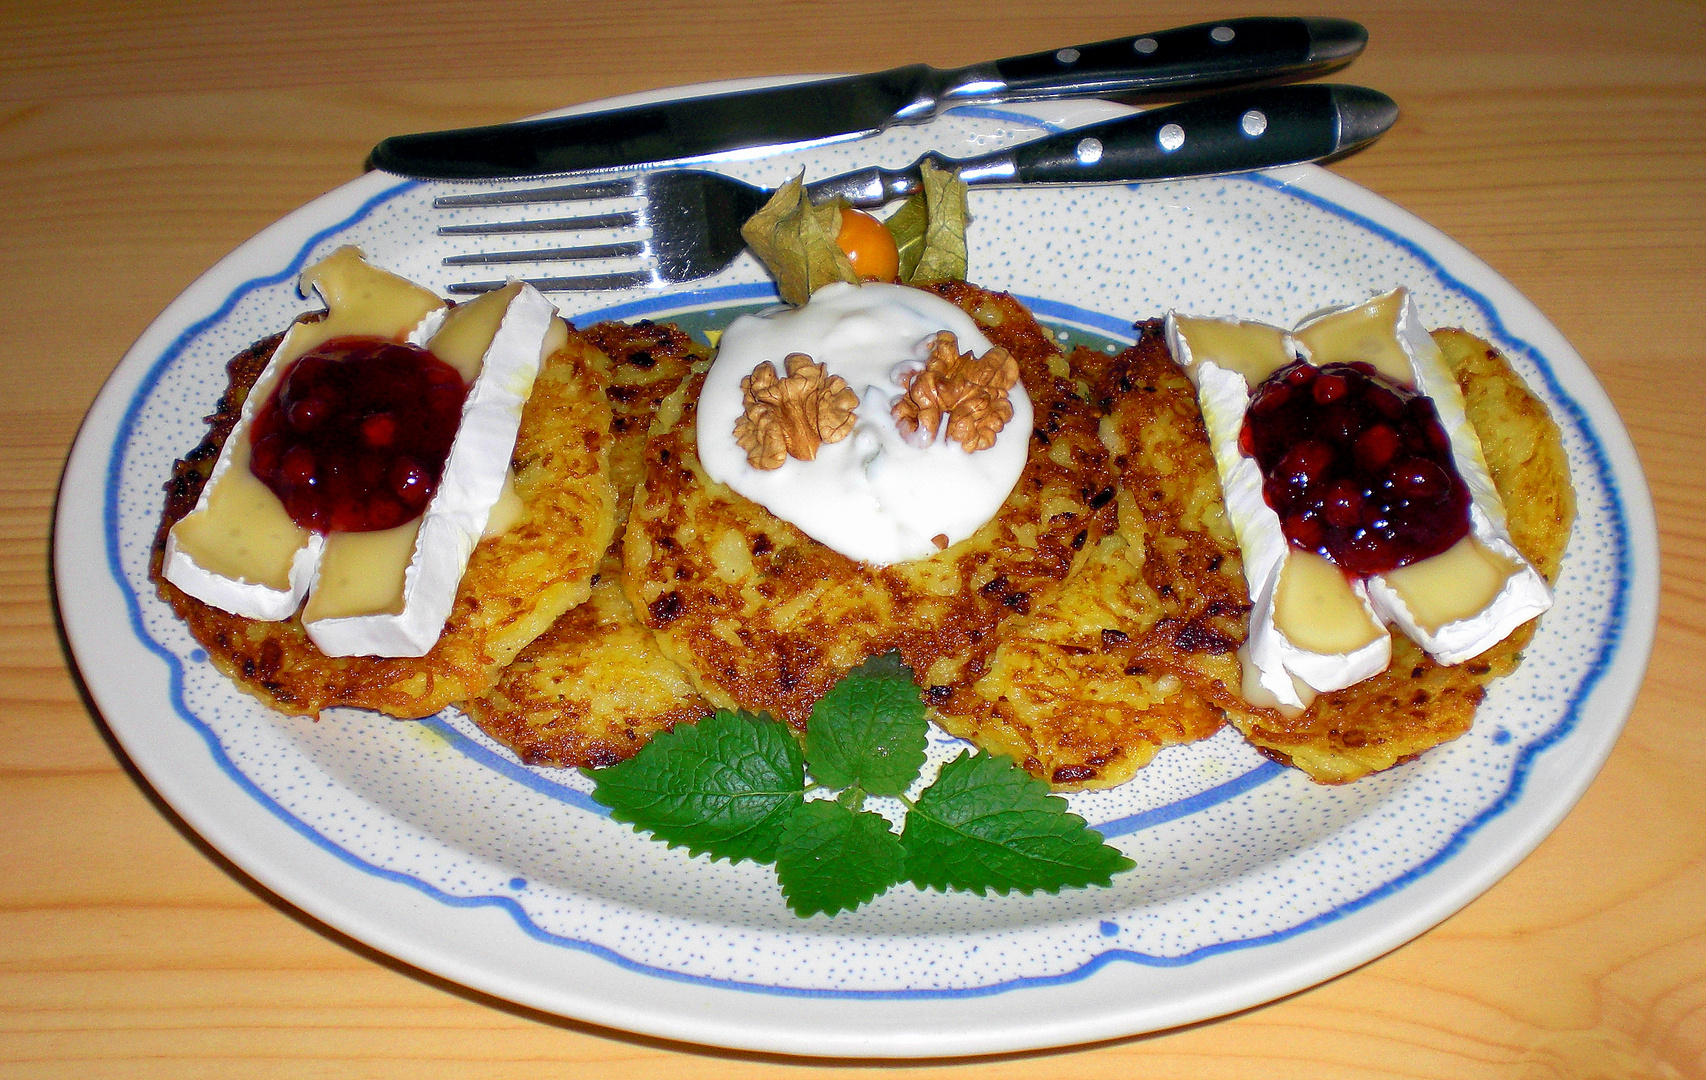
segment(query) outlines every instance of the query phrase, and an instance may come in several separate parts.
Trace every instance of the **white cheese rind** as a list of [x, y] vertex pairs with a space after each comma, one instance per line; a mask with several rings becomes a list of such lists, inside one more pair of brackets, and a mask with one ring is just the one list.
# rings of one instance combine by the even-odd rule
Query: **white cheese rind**
[[1400, 594], [1386, 583], [1382, 575], [1368, 579], [1368, 595], [1376, 611], [1411, 638], [1442, 665], [1456, 665], [1471, 659], [1497, 644], [1524, 623], [1548, 610], [1553, 604], [1552, 592], [1544, 579], [1490, 521], [1479, 505], [1470, 506], [1471, 535], [1492, 551], [1515, 565], [1516, 570], [1509, 576], [1493, 601], [1473, 616], [1445, 624], [1436, 630], [1429, 630], [1414, 617]]
[[[401, 612], [318, 619], [304, 624], [311, 641], [326, 655], [420, 656], [430, 650], [444, 630], [463, 573], [503, 487], [525, 405], [542, 362], [545, 340], [557, 308], [529, 285], [513, 298], [483, 359], [480, 373], [465, 401], [462, 417], [437, 489], [423, 517], [412, 558], [404, 577], [404, 600]], [[416, 332], [427, 341], [436, 325]]]
[[[1258, 464], [1239, 450], [1239, 435], [1249, 403], [1249, 386], [1244, 376], [1204, 358], [1194, 358], [1171, 313], [1165, 322], [1170, 349], [1198, 387], [1198, 396], [1220, 478], [1228, 516], [1239, 543], [1252, 602], [1249, 638], [1241, 654], [1255, 668], [1260, 686], [1283, 706], [1299, 710], [1309, 703], [1295, 681], [1300, 680], [1316, 693], [1339, 689], [1380, 673], [1390, 661], [1391, 639], [1383, 633], [1352, 653], [1321, 654], [1296, 646], [1275, 623], [1274, 606], [1281, 573], [1290, 550], [1278, 516], [1262, 497], [1263, 478]], [[1378, 621], [1360, 582], [1352, 582], [1351, 590], [1372, 621]]]
[[[426, 318], [443, 315], [444, 302], [420, 287], [367, 264], [358, 249], [346, 245], [302, 272], [297, 287], [302, 294], [318, 293], [327, 308], [320, 322], [296, 322], [289, 328], [251, 388], [194, 509], [169, 530], [162, 575], [192, 597], [240, 616], [265, 621], [280, 621], [294, 614], [311, 585], [325, 550], [324, 538], [295, 525], [270, 489], [249, 474], [249, 431], [286, 367], [299, 356], [331, 338], [347, 334], [397, 335]], [[252, 553], [242, 553], [246, 541], [263, 549], [291, 547], [288, 563], [275, 564], [279, 573], [258, 567]], [[229, 549], [235, 533], [238, 570], [233, 574]], [[206, 566], [191, 553], [198, 543]], [[192, 532], [199, 540], [180, 538], [180, 531]]]

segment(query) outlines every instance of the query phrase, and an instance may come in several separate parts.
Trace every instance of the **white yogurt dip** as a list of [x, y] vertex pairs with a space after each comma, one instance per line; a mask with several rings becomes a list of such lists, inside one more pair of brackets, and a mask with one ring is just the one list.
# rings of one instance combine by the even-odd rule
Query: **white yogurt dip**
[[[941, 434], [924, 448], [909, 442], [897, 428], [891, 407], [905, 393], [898, 377], [923, 365], [930, 342], [940, 330], [953, 332], [960, 351], [981, 356], [993, 347], [970, 316], [942, 298], [903, 285], [834, 283], [818, 291], [804, 307], [775, 309], [737, 319], [720, 337], [718, 357], [707, 374], [698, 407], [697, 453], [709, 475], [847, 557], [881, 566], [936, 554], [943, 536], [950, 545], [968, 537], [994, 516], [1024, 470], [1033, 422], [1032, 404], [1020, 383], [1008, 391], [1014, 414], [990, 448], [972, 454]], [[734, 425], [743, 412], [740, 382], [766, 360], [784, 375], [787, 354], [804, 353], [843, 380], [859, 397], [853, 432], [839, 442], [822, 444], [811, 462], [790, 457], [777, 469], [753, 468], [734, 436]]]

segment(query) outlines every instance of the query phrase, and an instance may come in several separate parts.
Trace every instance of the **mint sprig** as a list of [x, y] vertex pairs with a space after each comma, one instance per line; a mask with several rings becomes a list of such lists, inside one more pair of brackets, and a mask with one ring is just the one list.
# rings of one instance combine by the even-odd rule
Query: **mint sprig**
[[[854, 909], [906, 879], [922, 889], [1028, 893], [1111, 883], [1112, 876], [1135, 865], [1009, 758], [972, 753], [953, 759], [914, 802], [905, 796], [924, 765], [927, 723], [918, 688], [906, 668], [893, 656], [877, 658], [852, 671], [818, 701], [807, 723], [804, 752], [792, 730], [766, 716], [726, 711], [656, 738], [629, 761], [593, 773], [595, 800], [612, 809], [612, 816], [670, 844], [718, 859], [774, 863], [785, 900], [802, 917]], [[884, 816], [862, 809], [868, 795], [893, 796], [909, 811], [898, 836]], [[836, 798], [805, 799], [808, 790], [839, 790]]]

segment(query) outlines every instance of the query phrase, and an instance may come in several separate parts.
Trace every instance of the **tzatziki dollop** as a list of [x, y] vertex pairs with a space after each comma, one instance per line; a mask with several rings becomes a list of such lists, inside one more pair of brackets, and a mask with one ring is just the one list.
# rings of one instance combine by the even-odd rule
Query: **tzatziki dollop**
[[[1014, 414], [990, 448], [972, 453], [940, 433], [925, 447], [908, 440], [897, 427], [891, 408], [905, 393], [900, 377], [923, 366], [932, 338], [943, 329], [956, 335], [959, 351], [981, 356], [994, 347], [971, 317], [952, 303], [912, 287], [878, 283], [836, 283], [820, 289], [803, 307], [774, 309], [735, 320], [720, 337], [718, 356], [707, 374], [698, 405], [697, 450], [708, 474], [844, 556], [878, 566], [926, 557], [973, 534], [996, 514], [1024, 470], [1033, 423], [1032, 405], [1021, 383], [1008, 392]], [[743, 411], [741, 381], [766, 360], [781, 374], [790, 353], [803, 353], [846, 382], [859, 398], [853, 432], [838, 442], [821, 445], [812, 461], [788, 458], [780, 468], [765, 471], [751, 466], [733, 431]]]

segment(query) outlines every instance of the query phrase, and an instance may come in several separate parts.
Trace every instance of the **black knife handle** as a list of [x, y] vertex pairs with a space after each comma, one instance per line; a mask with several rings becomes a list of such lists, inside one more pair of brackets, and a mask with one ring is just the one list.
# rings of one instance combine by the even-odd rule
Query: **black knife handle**
[[1010, 58], [956, 72], [956, 89], [944, 95], [949, 99], [972, 94], [977, 75], [992, 72], [1007, 88], [999, 97], [1012, 101], [1121, 92], [1146, 93], [1225, 86], [1254, 80], [1311, 74], [1351, 61], [1367, 43], [1367, 30], [1358, 23], [1338, 18], [1284, 18], [1254, 17], [1225, 20]]
[[1326, 83], [1231, 91], [1022, 144], [1010, 151], [1014, 166], [1013, 182], [1051, 184], [1118, 182], [1241, 172], [1325, 158], [1352, 150], [1383, 133], [1397, 117], [1397, 105], [1383, 93], [1359, 87]]

